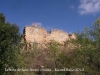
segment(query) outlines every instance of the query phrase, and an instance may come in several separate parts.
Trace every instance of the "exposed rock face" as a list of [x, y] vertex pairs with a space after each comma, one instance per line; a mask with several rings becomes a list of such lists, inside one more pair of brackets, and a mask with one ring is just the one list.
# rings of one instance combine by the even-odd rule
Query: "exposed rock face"
[[35, 25], [33, 26], [26, 26], [24, 29], [24, 33], [23, 31], [24, 37], [24, 41], [29, 44], [27, 45], [30, 46], [28, 45], [35, 42], [36, 43], [41, 44], [45, 46], [45, 44], [49, 43], [52, 39], [53, 40], [61, 44], [65, 44], [64, 43], [66, 40], [75, 39], [75, 35], [73, 34], [69, 34], [61, 30], [51, 30], [50, 33], [47, 33], [47, 31], [45, 29]]

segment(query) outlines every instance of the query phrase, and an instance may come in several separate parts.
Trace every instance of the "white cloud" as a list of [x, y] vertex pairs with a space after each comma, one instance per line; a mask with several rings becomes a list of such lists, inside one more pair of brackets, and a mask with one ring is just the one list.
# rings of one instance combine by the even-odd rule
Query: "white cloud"
[[88, 14], [92, 13], [93, 14], [100, 12], [100, 0], [80, 0], [80, 4], [81, 3], [78, 8], [79, 10], [79, 12], [81, 15]]

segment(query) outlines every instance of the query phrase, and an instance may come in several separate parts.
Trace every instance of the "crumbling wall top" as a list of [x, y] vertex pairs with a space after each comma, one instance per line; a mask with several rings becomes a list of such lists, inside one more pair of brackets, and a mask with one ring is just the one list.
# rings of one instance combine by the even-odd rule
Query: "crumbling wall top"
[[69, 33], [62, 31], [64, 30], [53, 29], [48, 33], [62, 33], [67, 34]]
[[53, 40], [60, 43], [64, 43], [64, 41], [75, 38], [75, 35], [73, 34], [69, 35], [68, 33], [63, 31], [63, 30], [52, 29], [48, 34], [46, 30], [46, 29], [40, 26], [33, 24], [35, 25], [30, 26], [26, 26], [24, 29], [25, 41], [27, 42], [31, 42], [44, 43], [48, 43], [52, 40]]

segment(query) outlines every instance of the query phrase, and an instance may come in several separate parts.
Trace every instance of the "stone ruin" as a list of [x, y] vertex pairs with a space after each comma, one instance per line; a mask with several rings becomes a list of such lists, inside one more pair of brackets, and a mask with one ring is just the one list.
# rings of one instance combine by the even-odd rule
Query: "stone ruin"
[[57, 42], [58, 42], [58, 43], [63, 45], [65, 41], [72, 39], [75, 39], [75, 34], [69, 34], [61, 30], [57, 30], [55, 29], [51, 30], [48, 34], [47, 31], [43, 28], [42, 27], [35, 25], [31, 25], [33, 26], [28, 26], [24, 27], [23, 33], [24, 37], [24, 39], [23, 37], [25, 44], [26, 42], [26, 48], [32, 47], [31, 46], [32, 43], [36, 43], [41, 45], [41, 47], [46, 47], [44, 46], [52, 41], [50, 40], [53, 40]]

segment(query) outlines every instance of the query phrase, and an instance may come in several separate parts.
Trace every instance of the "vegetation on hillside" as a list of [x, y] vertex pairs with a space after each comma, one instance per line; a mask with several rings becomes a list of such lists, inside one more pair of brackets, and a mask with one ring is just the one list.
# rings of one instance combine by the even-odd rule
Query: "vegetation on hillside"
[[[5, 16], [2, 14], [0, 14], [0, 75], [100, 75], [100, 19], [97, 19], [94, 23], [90, 28], [86, 27], [85, 27], [83, 31], [81, 32], [76, 33], [76, 39], [74, 39], [66, 41], [64, 45], [63, 46], [60, 44], [52, 40], [49, 44], [46, 45], [47, 48], [44, 49], [39, 47], [37, 47], [39, 46], [35, 43], [34, 42], [31, 49], [30, 47], [28, 51], [25, 50], [26, 42], [22, 43], [20, 43], [21, 39], [21, 35], [20, 35], [18, 26], [15, 24], [6, 23], [5, 20]], [[6, 70], [10, 68], [12, 69], [16, 69], [17, 71], [8, 71]], [[32, 71], [33, 69], [38, 71]], [[19, 69], [21, 70], [18, 71], [18, 68]], [[66, 72], [65, 70], [66, 68]]]

